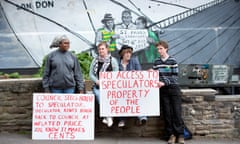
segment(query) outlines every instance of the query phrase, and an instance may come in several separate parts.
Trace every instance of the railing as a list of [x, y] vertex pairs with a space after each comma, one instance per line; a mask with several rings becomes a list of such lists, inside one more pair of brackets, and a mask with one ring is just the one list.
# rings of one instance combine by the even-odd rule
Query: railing
[[152, 24], [148, 26], [149, 28], [152, 27], [152, 28], [157, 25], [159, 27], [163, 29], [164, 28], [169, 27], [169, 26], [174, 24], [188, 17], [203, 11], [203, 10], [207, 10], [206, 9], [217, 5], [227, 0], [214, 0], [214, 1], [207, 3], [203, 5], [201, 5], [195, 8], [191, 9], [188, 10], [173, 16], [167, 18]]

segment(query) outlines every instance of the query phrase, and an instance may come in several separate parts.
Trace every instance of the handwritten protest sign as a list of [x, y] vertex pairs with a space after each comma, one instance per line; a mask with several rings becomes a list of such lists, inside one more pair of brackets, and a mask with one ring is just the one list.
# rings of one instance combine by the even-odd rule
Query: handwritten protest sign
[[150, 116], [160, 116], [159, 98], [159, 88], [157, 87], [157, 83], [159, 80], [159, 76], [157, 71], [119, 71], [117, 72], [101, 72], [100, 75], [100, 115], [103, 116], [143, 116], [141, 115]]
[[94, 139], [94, 95], [90, 94], [55, 94], [47, 93], [49, 94], [37, 93], [33, 93], [33, 110], [32, 133], [32, 139], [41, 139], [64, 140], [90, 140]]
[[120, 49], [122, 45], [128, 45], [132, 47], [134, 52], [147, 48], [149, 45], [147, 41], [148, 33], [149, 32], [145, 29], [139, 30], [141, 29], [136, 30], [124, 29], [116, 29], [115, 33], [121, 37], [117, 39], [116, 40], [116, 44], [118, 49]]

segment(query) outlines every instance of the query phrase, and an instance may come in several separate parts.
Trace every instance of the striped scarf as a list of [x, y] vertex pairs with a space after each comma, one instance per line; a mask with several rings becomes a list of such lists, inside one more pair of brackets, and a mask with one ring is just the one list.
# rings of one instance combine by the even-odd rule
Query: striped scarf
[[93, 65], [94, 67], [94, 74], [97, 75], [99, 75], [97, 73], [99, 68], [98, 67], [98, 63], [101, 62], [103, 63], [102, 67], [101, 67], [99, 72], [103, 72], [106, 71], [109, 66], [111, 62], [111, 57], [110, 53], [107, 57], [103, 58], [99, 56], [95, 58]]

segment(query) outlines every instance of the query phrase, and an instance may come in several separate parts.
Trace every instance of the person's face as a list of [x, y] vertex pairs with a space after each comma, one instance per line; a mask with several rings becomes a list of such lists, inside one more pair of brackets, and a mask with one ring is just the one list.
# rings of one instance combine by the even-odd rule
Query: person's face
[[130, 60], [130, 59], [132, 55], [131, 51], [126, 51], [123, 55], [122, 59], [127, 61]]
[[161, 45], [158, 45], [157, 48], [159, 55], [164, 58], [167, 54], [167, 50], [169, 50]]
[[128, 13], [123, 13], [122, 18], [122, 22], [127, 25], [131, 23], [132, 21], [132, 16]]
[[139, 29], [145, 29], [146, 26], [145, 25], [141, 20], [136, 20], [136, 28]]
[[106, 27], [109, 29], [113, 29], [114, 23], [114, 21], [112, 20], [107, 20], [105, 23]]
[[65, 39], [61, 41], [59, 45], [60, 50], [65, 51], [67, 51], [69, 49], [70, 45], [70, 44], [69, 40]]
[[100, 57], [106, 57], [108, 54], [108, 48], [104, 45], [100, 45], [98, 48], [98, 53]]

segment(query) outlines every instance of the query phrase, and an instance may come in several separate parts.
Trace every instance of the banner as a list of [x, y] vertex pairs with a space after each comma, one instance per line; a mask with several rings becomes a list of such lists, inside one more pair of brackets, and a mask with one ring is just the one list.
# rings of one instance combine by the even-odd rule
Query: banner
[[145, 29], [139, 30], [141, 29], [136, 30], [124, 29], [117, 29], [116, 28], [115, 33], [121, 37], [117, 39], [116, 40], [116, 44], [118, 49], [121, 49], [121, 46], [124, 45], [128, 45], [132, 47], [133, 47], [133, 52], [138, 52], [136, 51], [142, 50], [148, 47], [149, 45], [147, 41], [148, 33], [149, 32]]
[[94, 95], [90, 94], [65, 94], [37, 93], [33, 93], [33, 107], [32, 130], [32, 139], [36, 139], [45, 140], [49, 139], [54, 140], [93, 140], [94, 138]]
[[160, 114], [159, 93], [159, 89], [157, 83], [159, 80], [159, 76], [157, 71], [120, 71], [116, 72], [101, 72], [100, 75], [100, 116], [104, 117], [107, 116], [159, 116]]

